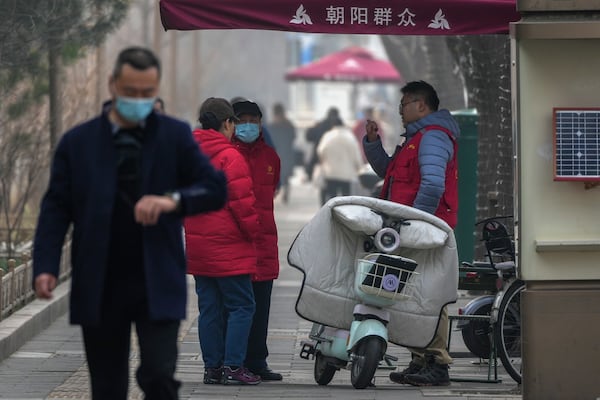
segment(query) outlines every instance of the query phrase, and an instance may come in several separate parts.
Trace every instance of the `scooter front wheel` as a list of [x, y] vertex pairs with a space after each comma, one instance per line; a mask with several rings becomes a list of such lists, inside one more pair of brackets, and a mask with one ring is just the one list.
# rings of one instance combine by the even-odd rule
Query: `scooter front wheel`
[[383, 357], [385, 351], [383, 342], [380, 338], [373, 336], [365, 338], [358, 343], [353, 354], [351, 372], [351, 382], [354, 388], [359, 389], [365, 389], [372, 381], [379, 363]]
[[337, 370], [335, 366], [328, 362], [326, 357], [319, 352], [318, 351], [315, 355], [314, 374], [314, 378], [317, 384], [322, 385], [326, 385], [330, 383], [334, 376]]

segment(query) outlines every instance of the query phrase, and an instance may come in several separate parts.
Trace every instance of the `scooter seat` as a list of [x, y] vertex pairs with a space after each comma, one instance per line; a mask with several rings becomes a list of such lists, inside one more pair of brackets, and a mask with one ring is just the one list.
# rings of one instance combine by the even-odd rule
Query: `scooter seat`
[[496, 270], [503, 271], [508, 271], [515, 268], [515, 262], [513, 261], [507, 261], [503, 262], [500, 262], [495, 264], [494, 267]]
[[485, 261], [478, 261], [468, 262], [464, 261], [461, 263], [461, 267], [469, 267], [474, 268], [472, 267], [479, 268], [492, 268], [492, 266], [489, 262]]

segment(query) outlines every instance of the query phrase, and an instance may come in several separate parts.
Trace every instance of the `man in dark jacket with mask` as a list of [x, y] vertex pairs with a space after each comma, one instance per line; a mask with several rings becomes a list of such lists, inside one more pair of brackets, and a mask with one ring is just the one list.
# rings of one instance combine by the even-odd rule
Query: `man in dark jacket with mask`
[[73, 224], [71, 252], [72, 274], [70, 305], [70, 322], [81, 325], [91, 381], [92, 399], [127, 400], [131, 323], [135, 323], [142, 361], [135, 376], [147, 399], [177, 399], [179, 383], [174, 377], [177, 357], [177, 339], [180, 320], [186, 318], [186, 267], [182, 238], [182, 220], [184, 216], [222, 208], [226, 198], [226, 182], [222, 173], [216, 171], [200, 151], [186, 123], [152, 111], [160, 82], [160, 63], [152, 52], [144, 48], [134, 47], [123, 50], [118, 57], [108, 84], [112, 100], [99, 116], [72, 129], [63, 136], [55, 152], [48, 189], [42, 201], [33, 249], [34, 287], [38, 298], [50, 298], [56, 285], [63, 243], [68, 227]]
[[[384, 150], [380, 139], [377, 133], [378, 127], [374, 121], [367, 121], [363, 145], [366, 157], [373, 169], [380, 177], [385, 178], [380, 197], [384, 199], [407, 205], [432, 214], [443, 220], [452, 228], [456, 227], [458, 206], [457, 167], [457, 139], [459, 135], [459, 126], [447, 110], [438, 110], [439, 99], [434, 88], [423, 80], [407, 83], [401, 90], [403, 94], [399, 110], [405, 129], [406, 140], [391, 157]], [[445, 306], [441, 311], [438, 328], [434, 338], [427, 349], [410, 349], [414, 358], [403, 372], [393, 372], [389, 375], [391, 380], [398, 383], [406, 383], [417, 386], [436, 386], [449, 385], [448, 365], [452, 362], [447, 350], [447, 342], [449, 325], [447, 309]]]

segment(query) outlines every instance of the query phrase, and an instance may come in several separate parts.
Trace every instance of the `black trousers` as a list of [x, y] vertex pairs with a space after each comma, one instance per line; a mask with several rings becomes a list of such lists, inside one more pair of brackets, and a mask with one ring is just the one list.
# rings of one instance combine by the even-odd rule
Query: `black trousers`
[[249, 369], [257, 371], [267, 367], [267, 361], [268, 353], [267, 342], [268, 328], [273, 280], [253, 282], [253, 288], [256, 307], [248, 342], [245, 365]]
[[145, 400], [167, 400], [178, 399], [178, 389], [181, 383], [174, 379], [177, 359], [177, 340], [180, 321], [149, 321], [145, 291], [142, 284], [128, 284], [122, 285], [115, 285], [106, 293], [103, 305], [101, 321], [99, 325], [89, 326], [82, 326], [83, 338], [91, 380], [92, 400], [127, 400], [128, 394], [130, 345], [131, 341], [131, 327], [134, 322], [138, 338], [141, 362], [136, 372], [136, 377], [138, 384], [145, 394]]
[[334, 179], [325, 178], [324, 186], [321, 190], [321, 205], [323, 205], [329, 200], [334, 197], [341, 196], [346, 196], [350, 195], [351, 191], [351, 182], [349, 181]]

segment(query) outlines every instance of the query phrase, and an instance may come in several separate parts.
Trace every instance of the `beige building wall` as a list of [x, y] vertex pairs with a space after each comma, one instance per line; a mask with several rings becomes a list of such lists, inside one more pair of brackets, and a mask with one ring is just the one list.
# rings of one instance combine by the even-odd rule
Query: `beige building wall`
[[[584, 182], [554, 181], [553, 108], [587, 108], [600, 107], [600, 51], [600, 23], [586, 13], [555, 16], [551, 12], [511, 25], [514, 139], [516, 168], [515, 178], [516, 229], [519, 273], [527, 285], [521, 296], [523, 376], [522, 391], [524, 400], [600, 399], [600, 383], [598, 376], [600, 314], [600, 186], [586, 188]], [[533, 7], [539, 3], [522, 1]], [[572, 2], [576, 6], [583, 2]]]
[[585, 189], [583, 182], [554, 181], [553, 132], [553, 107], [600, 107], [600, 80], [597, 75], [600, 70], [600, 39], [566, 40], [554, 39], [550, 40], [524, 39], [519, 42], [517, 58], [519, 63], [518, 74], [518, 161], [519, 165], [518, 196], [520, 204], [518, 249], [522, 278], [526, 280], [549, 280], [600, 279], [600, 187]]

